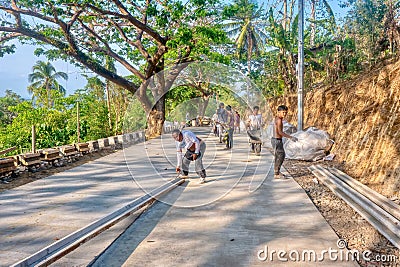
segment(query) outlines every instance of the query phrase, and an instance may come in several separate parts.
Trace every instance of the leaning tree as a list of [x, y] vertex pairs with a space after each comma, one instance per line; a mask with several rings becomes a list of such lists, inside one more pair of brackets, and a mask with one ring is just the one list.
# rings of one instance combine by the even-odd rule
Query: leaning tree
[[[16, 46], [12, 39], [18, 39], [22, 42], [37, 46], [35, 53], [45, 55], [51, 60], [64, 59], [91, 71], [136, 95], [148, 115], [148, 137], [160, 134], [165, 117], [165, 93], [173, 83], [173, 80], [186, 63], [200, 59], [212, 60], [217, 52], [213, 45], [226, 42], [225, 32], [216, 24], [217, 0], [190, 0], [183, 2], [176, 0], [165, 0], [161, 1], [149, 0], [47, 0], [40, 1], [22, 0], [0, 1], [0, 56], [14, 51]], [[156, 86], [149, 87], [149, 79], [166, 68], [173, 70], [168, 72], [171, 77], [156, 77]], [[106, 58], [111, 58], [119, 66], [116, 70], [105, 67]], [[126, 72], [132, 74], [134, 79], [126, 78]]]

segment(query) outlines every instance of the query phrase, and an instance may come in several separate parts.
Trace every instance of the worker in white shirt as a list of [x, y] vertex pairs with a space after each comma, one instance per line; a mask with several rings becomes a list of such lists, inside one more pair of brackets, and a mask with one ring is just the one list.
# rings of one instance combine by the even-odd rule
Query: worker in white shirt
[[196, 173], [200, 176], [200, 183], [204, 183], [206, 176], [206, 172], [203, 166], [202, 159], [206, 149], [206, 145], [204, 141], [199, 138], [191, 131], [185, 130], [174, 129], [172, 132], [172, 136], [176, 142], [177, 154], [177, 163], [176, 172], [180, 173], [180, 178], [187, 178], [189, 171], [189, 166], [191, 161], [195, 161], [195, 169]]
[[[253, 109], [251, 116], [250, 114], [246, 122], [246, 127], [250, 132], [253, 135], [259, 137], [261, 137], [261, 130], [264, 125], [263, 119], [261, 114], [259, 114], [259, 106], [254, 106]], [[255, 152], [255, 143], [253, 142], [251, 142], [251, 151], [254, 152]]]

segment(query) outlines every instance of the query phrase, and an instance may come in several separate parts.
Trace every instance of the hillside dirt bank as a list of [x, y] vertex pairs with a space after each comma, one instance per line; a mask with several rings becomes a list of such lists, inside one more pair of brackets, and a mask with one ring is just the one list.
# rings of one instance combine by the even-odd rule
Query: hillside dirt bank
[[[320, 88], [307, 93], [304, 102], [304, 128], [314, 126], [320, 129], [327, 131], [335, 142], [331, 153], [335, 154], [337, 161], [345, 163], [344, 168], [348, 174], [380, 193], [388, 197], [400, 197], [400, 61], [396, 62], [360, 75], [351, 80]], [[290, 106], [287, 120], [293, 124], [297, 124], [297, 94], [282, 98], [269, 100], [270, 109], [275, 110], [278, 105], [285, 104]]]
[[[319, 88], [307, 93], [304, 102], [304, 129], [313, 126], [328, 132], [335, 143], [331, 151], [336, 156], [333, 162], [324, 162], [345, 172], [354, 178], [400, 205], [400, 61], [361, 74], [351, 80], [345, 81]], [[370, 250], [375, 254], [396, 255], [396, 262], [360, 262], [360, 266], [400, 266], [400, 252], [381, 235], [374, 228], [343, 201], [337, 197], [327, 188], [321, 184], [317, 184], [312, 181], [314, 177], [307, 167], [315, 163], [291, 160], [286, 160], [284, 166], [304, 189], [310, 198], [340, 238], [346, 240], [349, 249], [355, 249], [359, 251]], [[288, 122], [297, 125], [297, 94], [280, 98], [270, 99], [268, 104], [274, 112], [277, 106], [284, 104], [289, 107]]]

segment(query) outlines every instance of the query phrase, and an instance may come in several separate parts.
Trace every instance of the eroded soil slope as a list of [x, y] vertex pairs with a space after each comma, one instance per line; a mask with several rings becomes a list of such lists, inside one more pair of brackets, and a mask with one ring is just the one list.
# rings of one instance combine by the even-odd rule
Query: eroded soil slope
[[[307, 93], [304, 103], [304, 127], [315, 126], [328, 132], [335, 141], [332, 151], [336, 156], [336, 160], [344, 163], [345, 170], [348, 174], [377, 191], [388, 197], [399, 197], [400, 183], [400, 61], [376, 69], [347, 81], [320, 88]], [[273, 111], [278, 104], [287, 104], [290, 108], [288, 121], [297, 124], [297, 94], [279, 99], [272, 99], [269, 103]]]

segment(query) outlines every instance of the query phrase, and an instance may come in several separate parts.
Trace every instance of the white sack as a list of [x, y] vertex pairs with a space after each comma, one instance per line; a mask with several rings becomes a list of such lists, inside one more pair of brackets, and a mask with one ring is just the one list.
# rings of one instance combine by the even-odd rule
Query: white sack
[[284, 143], [284, 147], [287, 159], [293, 159], [309, 161], [316, 161], [321, 159], [326, 156], [326, 152], [330, 150], [334, 142], [330, 138], [329, 134], [327, 132], [318, 129], [314, 127], [311, 127], [304, 131], [297, 132], [291, 135], [299, 139], [295, 142], [290, 140]]

